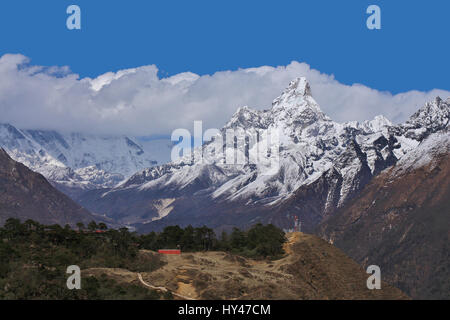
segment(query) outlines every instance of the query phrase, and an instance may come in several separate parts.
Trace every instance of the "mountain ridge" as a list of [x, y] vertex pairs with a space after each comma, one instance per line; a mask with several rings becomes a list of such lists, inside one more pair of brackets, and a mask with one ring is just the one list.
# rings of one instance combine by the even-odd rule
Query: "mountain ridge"
[[447, 130], [430, 136], [422, 141], [417, 148], [398, 161], [396, 165], [385, 170], [371, 181], [358, 196], [317, 227], [316, 233], [345, 252], [364, 267], [370, 264], [379, 265], [385, 278], [391, 284], [399, 288], [416, 299], [447, 299], [450, 286], [449, 278], [450, 262], [449, 249], [450, 231], [450, 130]]
[[[9, 124], [0, 124], [0, 146], [7, 150], [12, 158], [28, 166], [33, 170], [42, 174], [56, 187], [73, 198], [75, 198], [87, 190], [112, 187], [141, 169], [152, 166], [157, 163], [147, 151], [154, 152], [158, 149], [168, 154], [171, 147], [170, 143], [162, 144], [159, 140], [155, 140], [156, 148], [152, 148], [152, 142], [146, 142], [145, 149], [136, 138], [125, 136], [99, 135], [75, 133], [60, 133], [55, 131], [37, 130], [20, 130]], [[159, 154], [155, 154], [155, 158], [162, 158]]]
[[59, 224], [62, 226], [69, 224], [73, 226], [79, 222], [87, 223], [97, 219], [85, 209], [77, 204], [67, 196], [57, 190], [41, 175], [32, 171], [22, 164], [13, 160], [2, 147], [0, 149], [0, 224], [2, 224], [9, 218], [15, 218], [23, 220], [32, 219], [47, 224]]
[[[381, 115], [370, 121], [339, 123], [333, 121], [321, 111], [311, 94], [311, 89], [305, 78], [298, 78], [291, 82], [281, 95], [273, 101], [271, 109], [258, 111], [245, 107], [240, 107], [222, 129], [222, 135], [231, 129], [248, 137], [258, 128], [261, 139], [253, 144], [246, 142], [246, 150], [237, 150], [236, 145], [224, 144], [225, 156], [213, 154], [218, 147], [214, 140], [193, 151], [194, 156], [188, 156], [164, 165], [154, 167], [140, 171], [118, 186], [85, 194], [78, 201], [95, 212], [104, 213], [126, 224], [145, 224], [145, 230], [151, 230], [149, 223], [160, 224], [162, 220], [186, 224], [198, 218], [218, 227], [220, 218], [215, 218], [203, 211], [214, 210], [217, 216], [246, 214], [254, 209], [260, 211], [259, 217], [252, 216], [248, 223], [257, 221], [264, 222], [278, 221], [280, 227], [291, 228], [294, 214], [304, 219], [305, 230], [312, 231], [316, 224], [358, 194], [363, 187], [375, 176], [398, 161], [402, 157], [417, 146], [424, 138], [448, 126], [449, 104], [438, 98], [422, 107], [405, 124], [395, 125]], [[270, 165], [273, 160], [270, 155], [262, 155], [259, 163], [251, 163], [249, 153], [267, 139], [270, 130], [275, 130], [279, 135], [279, 169], [273, 171]], [[303, 203], [304, 209], [295, 209], [296, 201], [292, 200], [296, 193], [312, 184], [320, 182], [321, 176], [329, 190], [314, 203], [297, 195], [297, 202]], [[161, 219], [158, 210], [151, 202], [172, 199], [171, 211]], [[308, 209], [314, 206], [323, 208], [314, 216], [309, 217]], [[224, 157], [235, 152], [234, 164], [224, 163]], [[211, 155], [208, 164], [194, 159], [201, 159], [205, 155]], [[239, 156], [246, 159], [244, 163], [235, 163]], [[290, 203], [289, 208], [283, 203]], [[195, 210], [204, 212], [199, 214]]]

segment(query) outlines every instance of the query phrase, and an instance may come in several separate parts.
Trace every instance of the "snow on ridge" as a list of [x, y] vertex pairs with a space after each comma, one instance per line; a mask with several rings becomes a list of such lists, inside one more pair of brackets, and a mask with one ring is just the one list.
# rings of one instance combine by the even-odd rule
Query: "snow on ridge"
[[429, 136], [399, 160], [391, 172], [391, 175], [394, 177], [431, 164], [431, 169], [434, 169], [435, 161], [440, 155], [446, 155], [450, 154], [450, 131], [448, 131], [438, 132]]
[[[297, 78], [291, 82], [278, 98], [274, 99], [271, 109], [262, 111], [254, 110], [246, 106], [239, 108], [224, 127], [222, 131], [228, 128], [239, 129], [246, 133], [256, 129], [278, 131], [280, 139], [280, 169], [272, 174], [267, 175], [264, 165], [258, 164], [254, 167], [243, 165], [226, 166], [218, 158], [214, 163], [218, 170], [205, 170], [211, 165], [198, 163], [182, 165], [187, 159], [142, 171], [129, 179], [130, 183], [125, 183], [115, 189], [134, 187], [139, 190], [184, 189], [199, 178], [211, 187], [211, 198], [223, 201], [233, 201], [243, 199], [272, 199], [271, 204], [287, 198], [302, 185], [313, 183], [326, 171], [333, 167], [335, 161], [342, 157], [354, 135], [366, 137], [359, 142], [368, 146], [364, 149], [373, 148], [374, 141], [387, 134], [387, 129], [392, 123], [382, 115], [361, 124], [341, 124], [333, 121], [323, 113], [311, 94], [310, 86], [305, 78]], [[337, 170], [343, 175], [344, 179], [350, 183], [362, 165], [358, 158], [354, 158], [347, 166]], [[373, 173], [375, 169], [375, 162], [380, 156], [385, 160], [389, 153], [378, 154], [374, 151], [368, 161]], [[193, 152], [207, 152], [215, 146], [208, 143]], [[343, 199], [352, 190], [352, 186], [342, 186]], [[357, 129], [357, 133], [353, 133], [351, 129]]]
[[[103, 187], [114, 187], [108, 194], [125, 189], [134, 189], [138, 191], [183, 190], [196, 184], [218, 201], [253, 200], [270, 199], [271, 205], [289, 197], [300, 187], [313, 183], [331, 168], [344, 180], [340, 190], [340, 204], [358, 185], [358, 174], [365, 170], [373, 174], [405, 156], [419, 144], [422, 138], [448, 125], [448, 104], [439, 99], [429, 103], [415, 114], [404, 124], [395, 126], [382, 115], [363, 122], [336, 123], [324, 114], [311, 94], [311, 89], [306, 79], [301, 77], [293, 80], [280, 96], [273, 100], [272, 108], [262, 111], [254, 110], [246, 106], [239, 108], [221, 131], [232, 128], [248, 133], [256, 128], [267, 134], [268, 130], [278, 131], [280, 139], [279, 168], [272, 172], [268, 166], [270, 156], [263, 156], [259, 164], [226, 165], [222, 161], [222, 157], [214, 158], [212, 164], [197, 162], [192, 163], [185, 157], [177, 161], [155, 166], [154, 157], [147, 153], [149, 143], [129, 137], [106, 137], [38, 131], [22, 131], [0, 126], [0, 143], [7, 141], [18, 144], [10, 150], [16, 150], [16, 156], [23, 156], [23, 160], [48, 175], [69, 183], [92, 181]], [[177, 77], [164, 79], [169, 82], [180, 84], [195, 80], [196, 75], [187, 73]], [[196, 157], [203, 153], [213, 154], [214, 143], [207, 143], [194, 151]], [[105, 76], [99, 85], [107, 85], [124, 74]], [[166, 148], [170, 149], [172, 145], [162, 142], [155, 147], [155, 151]], [[121, 182], [116, 173], [129, 178]], [[2, 138], [2, 132], [7, 134]]]
[[[206, 186], [215, 201], [233, 201], [240, 200], [257, 202], [262, 199], [271, 199], [268, 203], [273, 204], [289, 197], [301, 186], [312, 184], [331, 168], [343, 178], [340, 194], [339, 204], [343, 203], [349, 194], [353, 192], [358, 185], [358, 175], [366, 169], [373, 175], [401, 158], [421, 142], [418, 136], [404, 134], [410, 128], [406, 125], [398, 127], [393, 125], [391, 121], [381, 115], [361, 123], [357, 122], [339, 123], [333, 121], [321, 111], [320, 107], [311, 95], [311, 90], [306, 78], [298, 78], [293, 80], [280, 96], [273, 101], [272, 108], [262, 111], [252, 109], [247, 106], [240, 107], [226, 124], [222, 130], [230, 128], [247, 132], [255, 129], [266, 130], [277, 130], [280, 135], [280, 161], [278, 171], [267, 176], [263, 165], [259, 164], [255, 166], [241, 165], [228, 166], [221, 163], [221, 159], [216, 159], [213, 165], [198, 163], [189, 164], [189, 159], [184, 159], [158, 167], [150, 168], [129, 179], [135, 184], [125, 182], [117, 191], [124, 187], [136, 188], [140, 191], [160, 190], [164, 188], [182, 190], [195, 182], [202, 181]], [[422, 126], [421, 137], [434, 132], [435, 128], [428, 129], [429, 121], [421, 122], [416, 120], [415, 127]], [[437, 118], [434, 114], [436, 108], [425, 106], [421, 112], [422, 119]], [[348, 152], [353, 140], [364, 155], [364, 161], [357, 151]], [[193, 152], [202, 153], [214, 147], [208, 143]], [[445, 118], [445, 109], [439, 119]], [[207, 168], [218, 168], [212, 171]], [[440, 102], [436, 99], [435, 104]]]
[[[0, 145], [10, 154], [12, 158], [24, 164], [33, 170], [44, 175], [49, 180], [68, 186], [74, 187], [78, 184], [82, 189], [109, 188], [113, 187], [123, 180], [140, 170], [157, 164], [152, 155], [156, 155], [156, 152], [170, 154], [171, 143], [164, 144], [161, 140], [156, 141], [156, 145], [152, 148], [152, 141], [147, 141], [145, 148], [137, 138], [123, 136], [101, 135], [89, 135], [77, 133], [62, 134], [54, 131], [32, 130], [20, 130], [8, 124], [0, 124]], [[168, 156], [155, 156], [159, 159], [164, 159]], [[151, 152], [146, 152], [149, 148]]]

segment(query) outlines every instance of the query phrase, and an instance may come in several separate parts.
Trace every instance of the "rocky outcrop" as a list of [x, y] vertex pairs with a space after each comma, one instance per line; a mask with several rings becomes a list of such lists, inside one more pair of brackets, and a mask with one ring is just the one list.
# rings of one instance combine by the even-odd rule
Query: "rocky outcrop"
[[434, 134], [423, 140], [417, 148], [411, 151], [394, 166], [384, 171], [370, 182], [358, 196], [328, 219], [322, 222], [317, 231], [323, 238], [340, 248], [364, 267], [373, 264], [380, 266], [384, 279], [415, 298], [426, 299], [448, 299], [450, 290], [450, 232], [450, 133], [447, 131]]

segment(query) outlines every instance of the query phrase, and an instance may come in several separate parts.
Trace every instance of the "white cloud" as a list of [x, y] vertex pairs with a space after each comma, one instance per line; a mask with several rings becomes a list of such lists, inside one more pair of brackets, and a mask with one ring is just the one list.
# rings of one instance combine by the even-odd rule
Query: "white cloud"
[[158, 78], [158, 68], [153, 65], [103, 74], [95, 79], [86, 78], [80, 79], [78, 75], [71, 73], [67, 67], [56, 67], [46, 68], [30, 65], [27, 57], [9, 54], [0, 57], [0, 122], [13, 124], [20, 128], [47, 129], [100, 133], [131, 134], [136, 135], [169, 134], [176, 128], [191, 128], [194, 120], [204, 120], [204, 128], [221, 127], [240, 106], [247, 105], [256, 109], [268, 109], [273, 101], [294, 77], [304, 76], [310, 81], [313, 94], [324, 112], [336, 121], [367, 120], [381, 113], [394, 122], [403, 121], [425, 103], [439, 95], [444, 99], [450, 96], [449, 91], [435, 90], [428, 92], [411, 91], [394, 95], [356, 84], [350, 86], [339, 83], [334, 77], [310, 68], [306, 63], [293, 62], [286, 66], [253, 68], [218, 72], [212, 75], [201, 76], [188, 72], [162, 79]]

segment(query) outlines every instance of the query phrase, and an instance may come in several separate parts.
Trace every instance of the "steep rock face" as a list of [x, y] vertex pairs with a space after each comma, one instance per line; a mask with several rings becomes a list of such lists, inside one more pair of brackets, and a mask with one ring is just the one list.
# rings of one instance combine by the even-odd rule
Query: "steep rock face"
[[[395, 165], [398, 159], [407, 159], [409, 153], [416, 154], [417, 159], [427, 159], [426, 155], [420, 155], [421, 149], [414, 149], [426, 138], [446, 131], [449, 125], [450, 101], [445, 102], [438, 97], [432, 102], [428, 103], [403, 124], [396, 126], [385, 122], [382, 117], [377, 117], [374, 125], [366, 122], [361, 125], [356, 123], [348, 123], [356, 135], [351, 148], [347, 149], [344, 154], [333, 162], [333, 168], [323, 173], [320, 179], [299, 188], [289, 199], [274, 210], [274, 217], [282, 226], [287, 228], [292, 222], [280, 218], [284, 215], [292, 216], [297, 215], [302, 222], [302, 229], [307, 232], [313, 232], [317, 223], [328, 217], [357, 195], [372, 178], [387, 168]], [[358, 135], [357, 133], [362, 127], [379, 129], [379, 133], [368, 135]], [[353, 173], [344, 178], [349, 169], [353, 167]], [[376, 123], [387, 124], [380, 126]]]
[[422, 141], [418, 147], [407, 154], [394, 166], [384, 171], [370, 182], [360, 195], [320, 225], [317, 232], [325, 239], [342, 249], [354, 259], [365, 267], [371, 264], [380, 266], [384, 279], [415, 298], [423, 298], [448, 299], [450, 290], [450, 246], [450, 133], [448, 129], [431, 135]]
[[426, 103], [426, 105], [420, 109], [410, 117], [410, 119], [403, 124], [392, 128], [391, 131], [397, 135], [411, 139], [421, 141], [430, 134], [447, 128], [449, 124], [450, 114], [450, 98], [444, 101], [438, 96], [434, 101]]
[[[395, 163], [397, 159], [394, 156], [391, 148], [387, 146], [387, 143], [377, 143], [382, 140], [388, 141], [381, 135], [382, 138], [375, 139], [371, 137], [372, 142], [370, 145], [367, 140], [363, 145], [364, 150], [356, 141], [350, 142], [347, 149], [342, 154], [333, 164], [331, 168], [326, 171], [317, 179], [310, 183], [301, 186], [285, 201], [273, 208], [272, 218], [276, 217], [280, 224], [285, 228], [292, 228], [292, 216], [298, 216], [302, 224], [302, 230], [306, 232], [313, 232], [316, 225], [329, 216], [358, 194], [371, 179], [382, 170]], [[387, 150], [384, 157], [380, 154], [385, 147]]]
[[[245, 215], [253, 210], [259, 211], [258, 215], [247, 214], [248, 220], [241, 217], [235, 221], [250, 223], [256, 221], [278, 221], [283, 227], [289, 227], [293, 224], [292, 215], [299, 215], [308, 231], [326, 216], [355, 196], [373, 176], [396, 162], [400, 150], [405, 153], [412, 148], [403, 146], [400, 138], [412, 145], [419, 141], [395, 135], [394, 126], [382, 116], [364, 122], [336, 123], [323, 113], [311, 94], [311, 89], [305, 78], [298, 78], [291, 82], [284, 92], [274, 101], [270, 110], [256, 111], [244, 106], [236, 112], [214, 140], [194, 150], [193, 154], [162, 166], [156, 166], [137, 173], [126, 181], [111, 189], [90, 192], [79, 198], [80, 203], [94, 211], [107, 215], [125, 223], [141, 223], [152, 222], [161, 215], [153, 209], [152, 202], [167, 198], [174, 199], [173, 210], [162, 220], [171, 221], [170, 216], [177, 217], [179, 221], [195, 223], [191, 218], [200, 219], [211, 225], [218, 225], [219, 221], [230, 220], [222, 215]], [[326, 190], [319, 190], [314, 200], [300, 194], [310, 194], [304, 190], [311, 185], [319, 189], [319, 185], [326, 186]], [[292, 210], [295, 198], [305, 209], [300, 211]], [[226, 134], [232, 130], [237, 138], [226, 140]], [[308, 208], [317, 208], [310, 218]], [[276, 140], [275, 148], [268, 143], [272, 139]], [[214, 209], [215, 217], [205, 212]], [[287, 211], [284, 203], [291, 203]], [[157, 225], [163, 223], [158, 219]]]
[[73, 226], [78, 222], [82, 222], [86, 223], [96, 219], [88, 211], [78, 205], [73, 201], [50, 185], [43, 176], [30, 170], [22, 164], [12, 160], [6, 152], [0, 148], [0, 224], [2, 224], [9, 218], [18, 218], [24, 221], [28, 219], [32, 219], [44, 224], [59, 224], [63, 226], [68, 223]]

